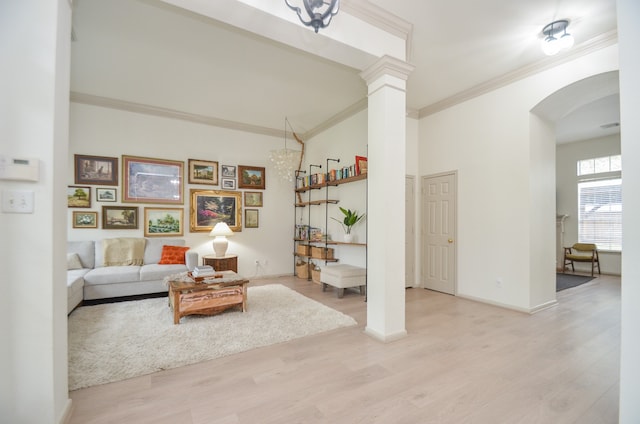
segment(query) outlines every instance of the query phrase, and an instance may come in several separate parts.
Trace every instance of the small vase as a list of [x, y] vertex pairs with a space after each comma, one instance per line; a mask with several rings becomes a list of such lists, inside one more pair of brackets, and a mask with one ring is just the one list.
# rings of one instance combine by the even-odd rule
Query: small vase
[[344, 235], [344, 242], [347, 243], [353, 243], [354, 241], [354, 234], [346, 233]]

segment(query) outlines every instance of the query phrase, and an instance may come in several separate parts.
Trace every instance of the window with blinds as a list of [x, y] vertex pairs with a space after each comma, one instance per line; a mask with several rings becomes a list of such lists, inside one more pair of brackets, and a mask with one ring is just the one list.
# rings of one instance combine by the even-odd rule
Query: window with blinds
[[578, 217], [579, 225], [578, 230], [579, 242], [586, 243], [596, 243], [599, 250], [621, 251], [622, 233], [622, 178], [613, 178], [600, 180], [582, 181], [578, 182]]

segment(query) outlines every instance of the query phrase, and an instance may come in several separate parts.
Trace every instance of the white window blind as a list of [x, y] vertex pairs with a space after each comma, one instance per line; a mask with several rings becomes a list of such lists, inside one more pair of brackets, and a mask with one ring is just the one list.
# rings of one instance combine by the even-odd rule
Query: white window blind
[[621, 251], [622, 229], [622, 203], [621, 188], [622, 182], [620, 178], [578, 182], [579, 212], [579, 242], [586, 243], [596, 243], [599, 250]]

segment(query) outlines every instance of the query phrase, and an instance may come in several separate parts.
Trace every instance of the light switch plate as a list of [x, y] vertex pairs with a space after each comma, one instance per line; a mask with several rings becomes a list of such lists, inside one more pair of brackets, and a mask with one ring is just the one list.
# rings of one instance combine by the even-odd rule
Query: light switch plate
[[34, 213], [34, 191], [2, 190], [2, 211], [6, 213]]

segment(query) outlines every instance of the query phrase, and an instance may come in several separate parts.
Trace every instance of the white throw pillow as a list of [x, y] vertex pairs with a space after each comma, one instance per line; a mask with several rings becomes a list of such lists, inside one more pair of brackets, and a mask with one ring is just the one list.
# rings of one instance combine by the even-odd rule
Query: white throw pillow
[[67, 256], [67, 269], [70, 270], [77, 269], [81, 269], [84, 267], [83, 266], [77, 253], [68, 253]]

